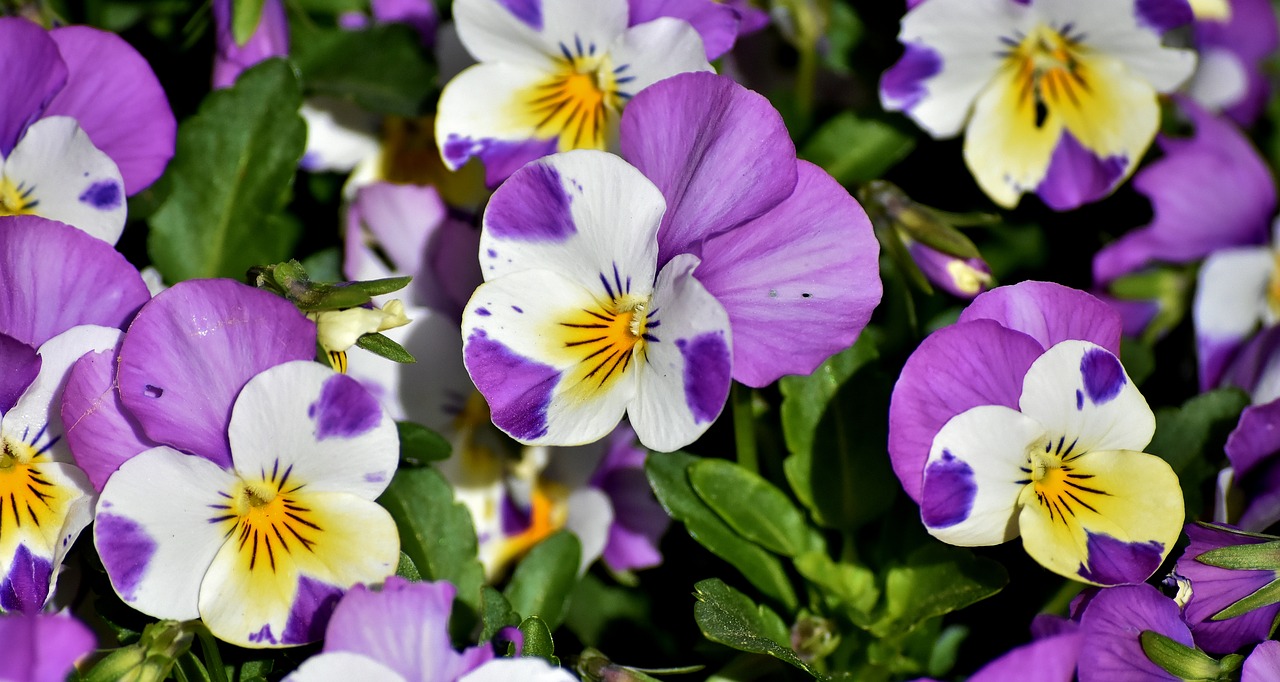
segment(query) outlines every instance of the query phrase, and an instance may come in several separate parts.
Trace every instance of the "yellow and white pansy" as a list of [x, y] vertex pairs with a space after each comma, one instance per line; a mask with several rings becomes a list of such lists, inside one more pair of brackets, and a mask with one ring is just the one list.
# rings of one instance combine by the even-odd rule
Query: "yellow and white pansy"
[[646, 86], [677, 73], [711, 70], [698, 32], [686, 21], [665, 17], [628, 27], [628, 0], [459, 0], [452, 5], [460, 41], [480, 63], [467, 68], [445, 86], [437, 109], [436, 140], [446, 164], [455, 170], [475, 156], [484, 162], [488, 184], [495, 186], [524, 164], [543, 155], [575, 149], [608, 149], [615, 145], [621, 111], [629, 99]]
[[294, 361], [272, 367], [250, 379], [236, 399], [227, 432], [232, 455], [231, 468], [162, 445], [130, 458], [108, 480], [99, 499], [94, 541], [116, 592], [129, 605], [154, 617], [181, 620], [200, 618], [218, 638], [234, 644], [254, 648], [289, 646], [320, 640], [336, 598], [355, 583], [377, 584], [394, 572], [399, 558], [399, 541], [394, 520], [374, 501], [388, 485], [399, 461], [397, 429], [375, 400], [357, 381], [310, 361]]
[[881, 82], [881, 100], [886, 109], [904, 112], [937, 139], [964, 133], [964, 158], [980, 187], [1000, 206], [1015, 207], [1023, 193], [1034, 192], [1054, 210], [1069, 210], [1107, 195], [1130, 175], [1155, 136], [1161, 118], [1157, 95], [1175, 90], [1195, 70], [1195, 53], [1161, 45], [1163, 30], [1191, 18], [1166, 6], [1171, 0], [929, 0], [916, 6], [903, 19], [899, 38], [907, 50], [901, 60], [886, 72]]

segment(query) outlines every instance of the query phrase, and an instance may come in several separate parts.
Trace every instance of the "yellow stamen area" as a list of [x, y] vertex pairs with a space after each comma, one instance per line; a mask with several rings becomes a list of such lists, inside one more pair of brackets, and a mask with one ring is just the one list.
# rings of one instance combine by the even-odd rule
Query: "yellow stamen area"
[[1070, 463], [1084, 452], [1074, 452], [1074, 443], [1063, 448], [1065, 439], [1038, 444], [1029, 451], [1027, 465], [1022, 469], [1029, 475], [1024, 481], [1035, 497], [1037, 502], [1055, 523], [1070, 526], [1080, 516], [1087, 513], [1097, 514], [1101, 502], [1100, 498], [1108, 493], [1090, 486], [1090, 480], [1094, 475], [1078, 473]]
[[606, 149], [611, 120], [616, 119], [624, 103], [624, 96], [618, 92], [618, 78], [614, 72], [611, 60], [604, 56], [573, 55], [566, 49], [566, 56], [558, 60], [557, 69], [552, 75], [519, 96], [537, 138], [558, 138], [558, 151], [566, 151], [583, 148]]
[[1280, 320], [1280, 249], [1273, 253], [1274, 266], [1267, 290], [1266, 300], [1272, 317]]
[[1080, 109], [1092, 89], [1090, 82], [1091, 76], [1081, 57], [1087, 49], [1066, 33], [1041, 24], [1032, 30], [1008, 52], [1007, 58], [1017, 71], [1019, 109], [1031, 114], [1035, 128], [1042, 128], [1050, 110]]
[[31, 196], [35, 188], [26, 186], [24, 182], [16, 185], [6, 177], [0, 177], [0, 215], [30, 215], [35, 213], [35, 209], [39, 202]]
[[567, 507], [560, 492], [547, 484], [535, 485], [532, 494], [530, 516], [530, 525], [521, 533], [506, 539], [496, 554], [494, 565], [501, 567], [520, 557], [534, 546], [563, 527], [567, 519]]
[[990, 274], [977, 269], [965, 261], [958, 259], [951, 259], [946, 266], [946, 270], [952, 281], [959, 290], [967, 294], [977, 294], [992, 282], [992, 278]]
[[1190, 4], [1195, 18], [1199, 21], [1203, 21], [1207, 20], [1225, 22], [1230, 20], [1232, 15], [1231, 6], [1229, 0], [1190, 0]]
[[214, 506], [214, 516], [208, 520], [212, 523], [224, 524], [227, 540], [235, 543], [244, 569], [251, 574], [266, 573], [275, 574], [283, 562], [297, 552], [313, 553], [323, 529], [317, 524], [311, 509], [299, 501], [296, 494], [303, 486], [289, 482], [289, 469], [282, 473], [276, 472], [256, 480], [239, 479], [230, 492], [223, 493], [227, 503]]
[[617, 381], [639, 360], [644, 360], [649, 312], [649, 301], [647, 297], [621, 294], [603, 303], [570, 312], [559, 322], [553, 336], [563, 352], [578, 362], [566, 378], [570, 390], [591, 392], [607, 390]]
[[44, 546], [31, 548], [52, 552], [57, 544], [70, 502], [80, 496], [79, 492], [58, 485], [52, 471], [45, 471], [52, 466], [48, 456], [30, 444], [13, 438], [0, 437], [0, 545], [7, 556], [15, 549], [18, 542], [25, 537], [28, 545], [32, 536], [43, 538]]

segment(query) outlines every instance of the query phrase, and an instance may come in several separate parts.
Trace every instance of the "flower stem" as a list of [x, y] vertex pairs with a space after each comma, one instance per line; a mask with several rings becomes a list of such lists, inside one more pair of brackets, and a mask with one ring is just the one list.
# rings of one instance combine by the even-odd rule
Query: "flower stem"
[[759, 469], [754, 417], [752, 406], [753, 390], [736, 382], [732, 385], [730, 398], [738, 464], [747, 470], [758, 473]]

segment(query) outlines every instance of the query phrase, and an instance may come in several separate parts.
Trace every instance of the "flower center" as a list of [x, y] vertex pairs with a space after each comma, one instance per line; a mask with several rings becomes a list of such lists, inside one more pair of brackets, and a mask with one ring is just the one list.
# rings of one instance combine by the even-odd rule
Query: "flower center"
[[1034, 125], [1039, 128], [1043, 126], [1050, 110], [1068, 104], [1077, 108], [1090, 90], [1086, 69], [1079, 58], [1084, 49], [1079, 41], [1080, 37], [1071, 35], [1072, 26], [1068, 25], [1059, 30], [1041, 24], [1024, 36], [1001, 39], [1010, 48], [1004, 52], [1008, 61], [1017, 71], [1019, 98], [1023, 101], [1033, 99], [1035, 116]]
[[591, 307], [573, 311], [559, 325], [557, 337], [567, 351], [577, 356], [578, 366], [574, 371], [572, 384], [602, 390], [623, 375], [632, 365], [637, 353], [643, 358], [647, 342], [658, 340], [648, 330], [658, 326], [649, 297], [618, 292], [606, 301]]
[[536, 136], [542, 138], [558, 138], [558, 151], [565, 151], [581, 148], [605, 149], [607, 145], [607, 133], [612, 119], [616, 119], [628, 95], [620, 91], [618, 86], [634, 78], [622, 75], [629, 67], [624, 65], [615, 68], [608, 56], [598, 51], [595, 44], [585, 45], [577, 38], [572, 46], [561, 44], [562, 57], [558, 59], [555, 72], [526, 93], [525, 100], [528, 112], [535, 118]]
[[12, 533], [27, 524], [37, 532], [58, 533], [70, 502], [77, 495], [75, 491], [59, 486], [42, 468], [49, 464], [45, 453], [52, 442], [39, 450], [32, 444], [0, 435], [0, 538], [10, 537]]
[[35, 186], [26, 187], [25, 183], [20, 183], [15, 186], [7, 177], [0, 177], [0, 215], [27, 215], [34, 214], [34, 209], [38, 206], [39, 200], [30, 198], [35, 188]]
[[323, 529], [312, 520], [312, 510], [298, 501], [296, 493], [303, 488], [302, 484], [291, 484], [289, 480], [291, 468], [279, 473], [277, 467], [270, 476], [257, 480], [238, 480], [230, 492], [221, 493], [227, 503], [212, 506], [216, 513], [208, 522], [226, 524], [226, 536], [237, 544], [238, 551], [248, 570], [268, 569], [274, 573], [282, 556], [301, 550], [313, 552], [318, 537]]
[[1079, 472], [1072, 462], [1085, 453], [1081, 451], [1075, 451], [1076, 442], [1066, 443], [1064, 436], [1056, 440], [1050, 438], [1028, 451], [1027, 464], [1021, 469], [1028, 477], [1017, 482], [1026, 485], [1034, 495], [1038, 504], [1049, 513], [1050, 518], [1067, 525], [1082, 511], [1097, 513], [1097, 496], [1106, 496], [1106, 492], [1090, 486], [1089, 481], [1095, 475]]

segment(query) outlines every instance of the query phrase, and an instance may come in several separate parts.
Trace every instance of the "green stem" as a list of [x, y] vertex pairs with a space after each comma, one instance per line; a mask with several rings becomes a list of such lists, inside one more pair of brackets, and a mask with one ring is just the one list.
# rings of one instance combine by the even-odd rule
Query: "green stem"
[[758, 454], [755, 433], [755, 423], [752, 405], [753, 390], [736, 382], [732, 385], [730, 398], [732, 409], [732, 413], [738, 464], [744, 468], [755, 473], [759, 473]]
[[796, 110], [800, 130], [807, 130], [811, 123], [815, 104], [816, 81], [819, 62], [815, 44], [808, 44], [799, 50], [796, 81], [796, 96], [797, 106]]
[[1046, 613], [1066, 616], [1072, 599], [1084, 589], [1084, 584], [1068, 580], [1061, 587], [1044, 605], [1041, 609], [1041, 613]]

